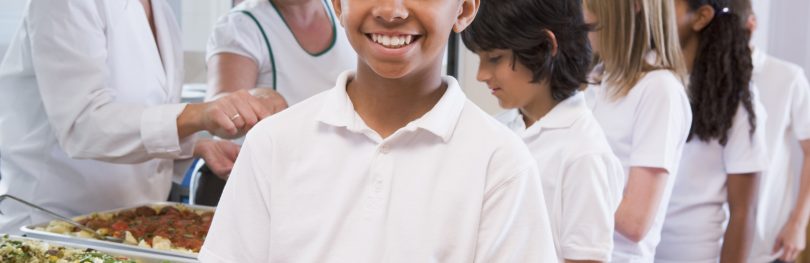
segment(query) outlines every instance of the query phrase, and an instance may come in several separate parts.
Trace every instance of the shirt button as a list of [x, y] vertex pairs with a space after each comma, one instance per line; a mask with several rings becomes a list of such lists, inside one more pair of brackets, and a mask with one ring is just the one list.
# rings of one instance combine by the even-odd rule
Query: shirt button
[[380, 147], [380, 151], [382, 154], [386, 154], [390, 152], [390, 147], [387, 145], [383, 145]]

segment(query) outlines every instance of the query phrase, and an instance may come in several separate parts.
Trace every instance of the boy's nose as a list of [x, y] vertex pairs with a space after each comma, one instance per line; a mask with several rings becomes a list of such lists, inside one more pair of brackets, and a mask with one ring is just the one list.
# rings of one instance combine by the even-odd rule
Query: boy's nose
[[478, 71], [477, 72], [476, 79], [480, 82], [488, 82], [492, 77], [492, 76], [489, 71], [484, 68], [482, 64], [481, 66], [482, 63], [479, 63]]
[[405, 0], [379, 0], [375, 6], [372, 13], [374, 17], [385, 22], [395, 22], [402, 21], [408, 18], [409, 14], [407, 9], [404, 3]]

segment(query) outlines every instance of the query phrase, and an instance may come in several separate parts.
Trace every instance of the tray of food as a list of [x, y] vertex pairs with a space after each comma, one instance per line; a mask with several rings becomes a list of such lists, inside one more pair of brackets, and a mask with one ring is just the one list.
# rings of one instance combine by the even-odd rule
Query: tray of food
[[[214, 213], [214, 207], [200, 206], [168, 202], [159, 202], [121, 209], [93, 213], [76, 217], [73, 219], [85, 226], [95, 230], [95, 234], [78, 228], [64, 221], [55, 220], [51, 222], [21, 227], [21, 230], [28, 236], [50, 240], [54, 240], [85, 245], [91, 245], [189, 258], [196, 258], [208, 232]], [[98, 239], [100, 237], [114, 237], [123, 241], [117, 242]]]
[[30, 263], [34, 262], [45, 263], [94, 263], [98, 262], [109, 263], [178, 263], [197, 262], [193, 259], [173, 257], [164, 255], [144, 253], [135, 251], [87, 246], [82, 246], [68, 243], [38, 239], [27, 237], [11, 236], [5, 235], [0, 238], [0, 262], [9, 263]]

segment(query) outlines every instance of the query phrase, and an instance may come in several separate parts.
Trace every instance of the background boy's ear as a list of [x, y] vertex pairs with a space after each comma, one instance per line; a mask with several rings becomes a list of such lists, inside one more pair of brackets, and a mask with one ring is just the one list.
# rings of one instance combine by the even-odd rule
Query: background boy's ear
[[[458, 15], [455, 23], [452, 29], [457, 33], [459, 33], [472, 23], [477, 13], [481, 0], [461, 0], [461, 2], [457, 13]], [[337, 1], [339, 0], [332, 0]]]
[[703, 5], [695, 11], [695, 18], [692, 25], [692, 30], [696, 32], [702, 31], [705, 27], [709, 25], [715, 16], [715, 12], [714, 8], [710, 5]]
[[552, 56], [556, 56], [558, 52], [558, 43], [556, 37], [556, 35], [551, 31], [547, 29], [544, 30], [548, 36], [552, 46], [551, 54]]
[[343, 26], [342, 11], [342, 0], [331, 0], [333, 8], [334, 8], [335, 14], [338, 19], [338, 20], [342, 27]]

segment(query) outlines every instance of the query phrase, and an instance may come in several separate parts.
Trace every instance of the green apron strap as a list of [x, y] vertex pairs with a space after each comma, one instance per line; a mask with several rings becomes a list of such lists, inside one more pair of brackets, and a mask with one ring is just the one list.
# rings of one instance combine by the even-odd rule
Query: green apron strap
[[277, 73], [276, 75], [277, 70], [271, 45], [266, 33], [262, 26], [258, 20], [251, 12], [244, 10], [240, 10], [239, 12], [243, 13], [252, 19], [260, 30], [269, 53], [269, 56], [272, 68], [273, 86], [273, 90], [277, 90]]

